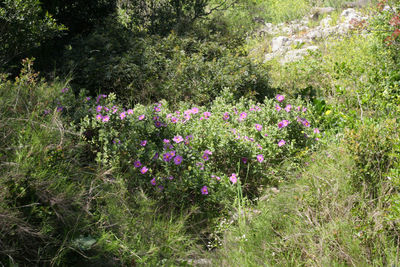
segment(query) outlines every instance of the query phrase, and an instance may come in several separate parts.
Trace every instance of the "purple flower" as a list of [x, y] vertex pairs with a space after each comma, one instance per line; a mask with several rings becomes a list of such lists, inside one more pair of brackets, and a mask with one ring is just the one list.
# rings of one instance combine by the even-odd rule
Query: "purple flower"
[[242, 121], [247, 118], [247, 113], [246, 112], [242, 112], [239, 117], [239, 121]]
[[154, 160], [158, 159], [159, 155], [159, 154], [157, 151], [153, 157], [153, 161]]
[[203, 186], [201, 189], [201, 193], [204, 195], [208, 195], [208, 190], [207, 186]]
[[156, 106], [155, 108], [154, 106], [154, 111], [156, 112], [160, 112], [161, 111], [160, 107]]
[[141, 166], [141, 162], [138, 160], [134, 162], [134, 166], [135, 168], [139, 168]]
[[173, 180], [175, 178], [173, 176], [169, 176], [168, 178], [169, 180]]
[[138, 118], [140, 121], [144, 119], [145, 117], [144, 113], [142, 116], [141, 114]]
[[58, 112], [60, 112], [64, 109], [63, 108], [62, 106], [58, 106], [57, 109]]
[[211, 113], [209, 112], [204, 112], [203, 114], [205, 119], [208, 119], [211, 115]]
[[85, 97], [86, 101], [90, 101], [91, 99], [91, 97], [86, 97], [86, 99]]
[[261, 131], [262, 129], [262, 125], [258, 124], [255, 124], [255, 127], [257, 131]]
[[197, 107], [193, 107], [191, 110], [192, 115], [193, 114], [197, 114], [199, 111]]
[[173, 139], [174, 142], [179, 143], [183, 141], [184, 141], [182, 136], [178, 135], [179, 136], [175, 136]]
[[245, 165], [248, 161], [249, 160], [245, 157], [244, 158], [243, 156], [242, 161]]
[[164, 153], [163, 156], [163, 160], [166, 162], [172, 161], [170, 160], [174, 157], [168, 152], [166, 153]]
[[297, 121], [302, 123], [305, 127], [310, 127], [310, 124], [306, 119], [302, 118], [298, 118]]
[[108, 122], [110, 118], [107, 114], [106, 116], [103, 117], [102, 121], [104, 122]]
[[289, 103], [285, 108], [286, 113], [287, 112], [290, 112], [292, 107]]
[[121, 112], [123, 113], [120, 113], [120, 119], [122, 120], [126, 117], [126, 113], [125, 112]]
[[179, 120], [175, 117], [172, 117], [171, 120], [172, 123], [175, 123]]
[[140, 171], [143, 175], [144, 174], [148, 171], [148, 168], [144, 166], [144, 168], [143, 166]]
[[127, 112], [127, 114], [132, 115], [133, 113], [133, 109], [128, 109]]
[[154, 178], [150, 181], [153, 186], [157, 185], [156, 184], [156, 179]]
[[223, 116], [223, 120], [225, 121], [229, 119], [230, 117], [229, 113], [227, 112], [225, 112]]
[[97, 114], [96, 117], [97, 120], [101, 120], [103, 118], [101, 114]]
[[231, 173], [233, 174], [230, 176], [230, 180], [234, 185], [237, 181], [237, 177], [235, 173]]
[[176, 165], [180, 165], [182, 163], [183, 157], [179, 155], [177, 155], [174, 159], [175, 166]]
[[208, 161], [209, 159], [209, 158], [208, 154], [203, 154], [202, 158], [203, 158], [204, 161]]
[[154, 123], [156, 128], [158, 128], [162, 126], [162, 125], [161, 121], [155, 121], [155, 123]]
[[102, 108], [103, 107], [99, 105], [96, 107], [96, 111], [97, 113], [101, 112]]
[[279, 111], [281, 110], [281, 107], [278, 105], [276, 105], [275, 108], [278, 112]]
[[282, 95], [278, 94], [276, 97], [276, 98], [278, 102], [282, 102], [285, 98], [284, 95]]
[[204, 151], [204, 154], [212, 155], [212, 152], [211, 151], [207, 149], [207, 150]]
[[315, 134], [319, 134], [320, 132], [318, 128], [314, 128], [314, 132]]
[[262, 154], [258, 154], [260, 155], [257, 155], [257, 159], [260, 163], [264, 161], [264, 158]]
[[63, 93], [67, 92], [69, 89], [70, 88], [64, 88], [60, 91]]
[[279, 148], [280, 147], [286, 144], [285, 140], [281, 139], [283, 140], [280, 140], [278, 143]]
[[280, 129], [285, 127], [289, 125], [287, 124], [291, 123], [287, 120], [284, 120], [280, 122], [279, 121], [278, 126]]
[[307, 110], [308, 109], [304, 107], [302, 110], [302, 111], [304, 114]]
[[148, 140], [145, 140], [141, 141], [140, 145], [144, 147], [145, 145], [146, 147], [147, 141]]

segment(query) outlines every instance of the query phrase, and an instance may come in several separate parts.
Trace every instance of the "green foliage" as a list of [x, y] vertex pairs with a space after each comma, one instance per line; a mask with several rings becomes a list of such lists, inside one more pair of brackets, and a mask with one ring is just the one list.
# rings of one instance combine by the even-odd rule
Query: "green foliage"
[[105, 93], [114, 92], [127, 103], [141, 103], [146, 104], [157, 101], [163, 98], [174, 104], [182, 100], [198, 103], [207, 103], [214, 99], [225, 88], [229, 88], [237, 98], [245, 95], [250, 96], [254, 95], [261, 101], [266, 96], [272, 96], [273, 92], [268, 83], [268, 76], [266, 70], [250, 59], [234, 50], [229, 49], [215, 41], [203, 41], [190, 37], [183, 38], [173, 34], [166, 37], [156, 37], [133, 38], [128, 31], [115, 24], [111, 24], [105, 28], [100, 28], [85, 40], [77, 40], [72, 46], [72, 50], [66, 52], [66, 70], [75, 69], [73, 84], [81, 88], [87, 88], [93, 96], [98, 91]]
[[391, 265], [397, 263], [396, 255], [398, 234], [387, 230], [384, 215], [386, 202], [379, 200], [377, 205], [364, 198], [360, 192], [354, 192], [349, 182], [356, 167], [351, 154], [343, 148], [337, 148], [337, 143], [310, 157], [310, 163], [305, 164], [298, 178], [295, 178], [275, 191], [269, 189], [256, 208], [256, 213], [249, 211], [246, 215], [249, 222], [241, 227], [233, 225], [226, 232], [222, 248], [217, 252], [213, 263], [216, 265], [233, 266], [359, 266]]
[[4, 66], [17, 58], [17, 62], [28, 52], [34, 48], [39, 46], [45, 41], [59, 34], [66, 29], [64, 26], [57, 24], [50, 14], [42, 10], [39, 0], [3, 0], [0, 4], [0, 65]]
[[377, 124], [372, 121], [367, 120], [346, 133], [346, 143], [354, 158], [357, 168], [354, 172], [353, 181], [356, 187], [360, 190], [362, 186], [368, 185], [368, 188], [375, 198], [376, 197], [382, 182], [386, 182], [388, 172], [392, 167], [400, 152], [396, 146], [399, 141], [398, 130], [398, 126], [395, 120], [391, 119], [387, 119]]
[[[97, 167], [87, 146], [80, 142], [79, 134], [68, 125], [79, 112], [78, 106], [82, 105], [86, 109], [85, 103], [74, 102], [75, 98], [71, 90], [65, 87], [65, 83], [57, 82], [50, 84], [38, 79], [32, 68], [32, 60], [25, 60], [22, 72], [14, 82], [8, 81], [2, 75], [0, 85], [0, 177], [0, 261], [4, 263], [26, 265], [46, 265], [69, 266], [96, 264], [125, 265], [135, 262], [142, 264], [158, 265], [162, 262], [174, 264], [187, 258], [192, 242], [185, 233], [186, 227], [186, 213], [173, 214], [154, 203], [139, 191], [130, 192], [125, 181], [118, 176], [111, 176], [109, 171]], [[176, 252], [185, 247], [181, 252]]]

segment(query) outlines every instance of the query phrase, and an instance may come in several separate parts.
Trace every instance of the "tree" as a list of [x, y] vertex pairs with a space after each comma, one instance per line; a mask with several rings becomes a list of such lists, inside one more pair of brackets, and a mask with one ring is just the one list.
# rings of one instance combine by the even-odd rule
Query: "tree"
[[42, 10], [39, 0], [0, 0], [0, 67], [3, 67], [14, 59], [21, 57], [32, 49], [41, 45], [44, 41], [53, 37], [59, 34], [66, 29], [63, 25], [57, 24], [54, 18], [49, 13]]

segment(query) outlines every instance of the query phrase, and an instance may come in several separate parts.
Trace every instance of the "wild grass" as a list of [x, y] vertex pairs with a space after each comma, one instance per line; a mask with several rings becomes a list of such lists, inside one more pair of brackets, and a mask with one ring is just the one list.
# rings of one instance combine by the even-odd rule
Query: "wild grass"
[[384, 218], [385, 208], [385, 202], [384, 198], [372, 199], [365, 199], [362, 191], [353, 191], [350, 183], [355, 164], [350, 154], [341, 146], [332, 145], [325, 150], [313, 155], [300, 173], [298, 178], [294, 176], [288, 179], [288, 183], [279, 188], [279, 192], [269, 191], [258, 204], [259, 215], [253, 218], [250, 223], [229, 229], [226, 233], [221, 250], [216, 251], [214, 264], [220, 266], [384, 266], [398, 263], [397, 236], [386, 233], [387, 224]]

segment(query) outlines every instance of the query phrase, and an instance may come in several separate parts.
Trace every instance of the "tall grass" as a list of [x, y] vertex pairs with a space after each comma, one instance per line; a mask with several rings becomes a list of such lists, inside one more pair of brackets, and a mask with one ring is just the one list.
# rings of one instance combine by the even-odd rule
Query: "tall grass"
[[281, 187], [279, 193], [268, 192], [256, 208], [260, 211], [259, 216], [252, 219], [246, 226], [234, 227], [227, 232], [221, 250], [217, 251], [214, 265], [223, 266], [382, 266], [397, 264], [397, 237], [385, 231], [386, 224], [383, 214], [385, 213], [384, 202], [380, 199], [369, 200], [364, 198], [362, 192], [353, 191], [349, 183], [353, 171], [355, 167], [354, 162], [350, 155], [345, 149], [330, 147], [325, 151], [315, 154], [305, 166], [298, 179], [293, 177], [289, 183]]

